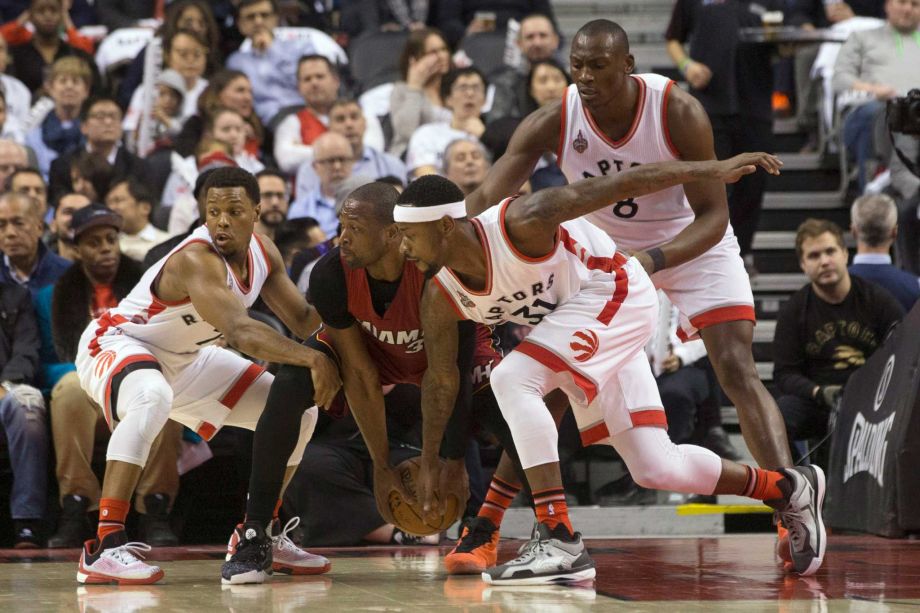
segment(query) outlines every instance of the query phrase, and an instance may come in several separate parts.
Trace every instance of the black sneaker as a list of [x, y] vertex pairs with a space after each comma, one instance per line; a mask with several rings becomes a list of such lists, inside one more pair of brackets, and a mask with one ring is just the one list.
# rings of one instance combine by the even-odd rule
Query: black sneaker
[[13, 519], [14, 529], [14, 549], [35, 549], [41, 547], [41, 538], [40, 533], [41, 523], [41, 519]]
[[169, 507], [170, 497], [165, 494], [149, 494], [144, 497], [146, 513], [142, 514], [140, 520], [140, 530], [145, 542], [155, 547], [176, 546], [180, 543], [169, 522]]
[[436, 533], [432, 535], [422, 536], [414, 535], [406, 532], [398, 528], [395, 528], [391, 537], [391, 543], [394, 544], [408, 546], [419, 546], [438, 545], [440, 541], [440, 533]]
[[722, 458], [732, 461], [737, 462], [741, 460], [741, 456], [737, 450], [729, 440], [727, 432], [720, 426], [713, 426], [706, 431], [703, 439], [702, 446], [712, 451]]
[[242, 534], [235, 551], [229, 560], [223, 563], [221, 571], [222, 583], [227, 585], [250, 584], [259, 584], [264, 582], [267, 574], [271, 573], [272, 559], [272, 539], [266, 532], [264, 527], [256, 522], [246, 522], [243, 526]]
[[51, 548], [74, 548], [81, 547], [85, 541], [92, 536], [92, 528], [87, 513], [89, 501], [86, 497], [75, 495], [65, 495], [62, 500], [62, 512], [60, 516], [57, 531], [48, 541], [47, 546]]

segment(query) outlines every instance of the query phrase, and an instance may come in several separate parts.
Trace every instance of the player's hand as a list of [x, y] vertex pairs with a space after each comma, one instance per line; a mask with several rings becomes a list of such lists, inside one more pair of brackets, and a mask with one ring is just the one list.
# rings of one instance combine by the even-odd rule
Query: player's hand
[[375, 498], [378, 502], [378, 510], [385, 521], [395, 525], [395, 519], [390, 512], [390, 507], [388, 503], [390, 493], [394, 491], [398, 492], [403, 499], [407, 501], [413, 500], [412, 495], [407, 492], [400, 476], [395, 468], [386, 463], [374, 463], [373, 470], [373, 481]]
[[271, 29], [265, 28], [254, 33], [251, 37], [253, 48], [258, 51], [263, 52], [273, 43], [273, 33]]
[[417, 491], [418, 501], [422, 503], [423, 512], [426, 516], [436, 516], [439, 512], [439, 504], [437, 498], [439, 489], [441, 468], [439, 459], [436, 455], [433, 459], [426, 459], [423, 455], [420, 459], [420, 465], [417, 477]]
[[777, 157], [771, 154], [760, 152], [755, 153], [744, 153], [716, 163], [715, 175], [717, 179], [725, 183], [734, 183], [746, 175], [754, 173], [760, 167], [770, 174], [779, 175], [783, 162]]
[[662, 363], [662, 369], [667, 373], [671, 373], [677, 371], [681, 366], [681, 359], [672, 353], [669, 353], [667, 357], [665, 357]]
[[466, 471], [464, 457], [456, 459], [448, 459], [442, 465], [441, 469], [438, 489], [439, 493], [451, 491], [455, 487], [451, 485], [459, 482], [468, 483], [468, 477]]
[[423, 56], [417, 59], [410, 59], [406, 82], [409, 87], [415, 89], [424, 89], [425, 85], [438, 71], [440, 61], [436, 54], [431, 53]]
[[317, 356], [310, 370], [314, 388], [314, 401], [317, 406], [324, 409], [330, 405], [342, 384], [338, 368], [334, 362], [327, 356], [320, 352], [316, 352]]
[[699, 62], [691, 60], [686, 68], [685, 75], [688, 83], [695, 89], [699, 90], [703, 89], [708, 85], [712, 78], [712, 70], [707, 66]]

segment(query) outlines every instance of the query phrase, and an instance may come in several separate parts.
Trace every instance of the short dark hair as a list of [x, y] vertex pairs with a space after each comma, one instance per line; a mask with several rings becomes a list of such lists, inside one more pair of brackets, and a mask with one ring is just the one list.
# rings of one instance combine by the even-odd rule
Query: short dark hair
[[624, 46], [625, 53], [629, 53], [629, 45], [628, 36], [625, 30], [617, 23], [607, 19], [595, 19], [585, 24], [578, 30], [573, 38], [573, 41], [580, 36], [590, 37], [597, 36], [609, 36], [613, 38], [615, 42], [621, 42]]
[[299, 80], [300, 67], [306, 62], [311, 61], [320, 61], [325, 63], [332, 75], [338, 78], [339, 74], [337, 66], [331, 62], [329, 58], [320, 54], [312, 53], [314, 54], [305, 54], [299, 58], [295, 74]]
[[383, 224], [393, 224], [393, 209], [397, 200], [398, 192], [393, 185], [380, 181], [375, 181], [356, 188], [345, 198], [345, 202], [356, 201], [370, 204], [375, 218]]
[[831, 233], [835, 238], [838, 244], [842, 249], [846, 249], [843, 231], [840, 226], [832, 221], [821, 219], [809, 218], [800, 224], [797, 230], [795, 240], [795, 250], [798, 260], [801, 261], [803, 256], [803, 251], [802, 246], [805, 240], [816, 238], [825, 233]]
[[277, 0], [240, 0], [236, 8], [236, 12], [235, 14], [237, 18], [245, 7], [246, 8], [252, 5], [267, 1], [271, 4], [273, 12], [277, 14], [279, 9], [278, 7]]
[[98, 104], [106, 102], [114, 105], [118, 108], [119, 113], [123, 115], [122, 109], [118, 102], [113, 97], [105, 95], [99, 95], [97, 96], [91, 96], [86, 99], [81, 106], [79, 117], [81, 123], [86, 121], [93, 107], [94, 107]]
[[115, 179], [115, 170], [101, 154], [85, 151], [81, 151], [71, 159], [70, 170], [75, 171], [84, 179], [91, 183], [96, 194], [96, 198], [100, 201], [104, 199]]
[[16, 177], [23, 174], [32, 174], [38, 176], [42, 181], [46, 188], [48, 187], [40, 170], [30, 167], [23, 168], [18, 168], [11, 173], [6, 179], [3, 186], [4, 191], [9, 191], [13, 189], [12, 186]]
[[261, 197], [259, 186], [255, 176], [243, 169], [238, 167], [222, 167], [214, 169], [207, 177], [202, 188], [202, 194], [206, 197], [211, 188], [226, 188], [239, 187], [245, 190], [254, 207], [260, 203]]
[[286, 220], [276, 229], [274, 241], [280, 252], [284, 255], [292, 250], [304, 248], [311, 241], [307, 234], [311, 229], [320, 225], [315, 218], [307, 216], [293, 219]]
[[280, 172], [280, 170], [273, 168], [264, 168], [264, 169], [256, 173], [255, 177], [257, 180], [263, 177], [275, 177], [282, 180], [287, 185], [288, 180], [286, 176]]
[[362, 109], [360, 103], [357, 99], [349, 97], [339, 97], [331, 104], [329, 111], [331, 115], [332, 110], [337, 108], [346, 106], [357, 105], [361, 110], [363, 115], [363, 107]]
[[397, 198], [396, 204], [406, 204], [418, 207], [426, 207], [452, 203], [464, 200], [464, 194], [458, 186], [449, 180], [439, 175], [425, 175], [411, 182], [407, 187]]
[[146, 202], [150, 204], [152, 209], [156, 207], [158, 203], [152, 190], [139, 180], [132, 177], [124, 177], [113, 181], [110, 191], [115, 187], [125, 183], [129, 193], [134, 200], [138, 202]]
[[488, 88], [488, 81], [482, 72], [474, 66], [467, 66], [469, 67], [457, 68], [452, 69], [442, 78], [439, 92], [442, 100], [446, 99], [450, 94], [454, 83], [461, 77], [471, 75], [477, 75], [482, 81], [484, 88]]

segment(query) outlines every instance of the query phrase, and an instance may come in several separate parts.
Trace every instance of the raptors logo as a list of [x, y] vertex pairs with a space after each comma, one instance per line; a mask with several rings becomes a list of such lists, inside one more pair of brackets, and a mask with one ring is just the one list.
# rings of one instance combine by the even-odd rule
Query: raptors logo
[[574, 359], [579, 362], [584, 362], [590, 359], [597, 351], [599, 342], [596, 334], [589, 329], [584, 331], [578, 331], [573, 334], [573, 338], [570, 344], [570, 348], [575, 352]]
[[103, 373], [112, 365], [116, 358], [115, 351], [107, 350], [98, 355], [96, 359], [96, 364], [94, 368], [95, 374], [98, 377], [102, 377]]
[[573, 148], [580, 154], [584, 152], [588, 147], [588, 141], [584, 136], [581, 130], [579, 130], [577, 135], [573, 142]]

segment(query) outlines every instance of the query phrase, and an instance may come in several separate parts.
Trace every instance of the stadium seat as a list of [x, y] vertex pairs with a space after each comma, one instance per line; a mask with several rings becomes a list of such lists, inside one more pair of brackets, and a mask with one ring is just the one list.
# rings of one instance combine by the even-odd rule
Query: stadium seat
[[401, 79], [398, 62], [407, 38], [407, 32], [373, 32], [361, 36], [351, 42], [349, 48], [351, 59], [352, 75], [357, 83], [359, 91], [365, 91], [375, 86]]

